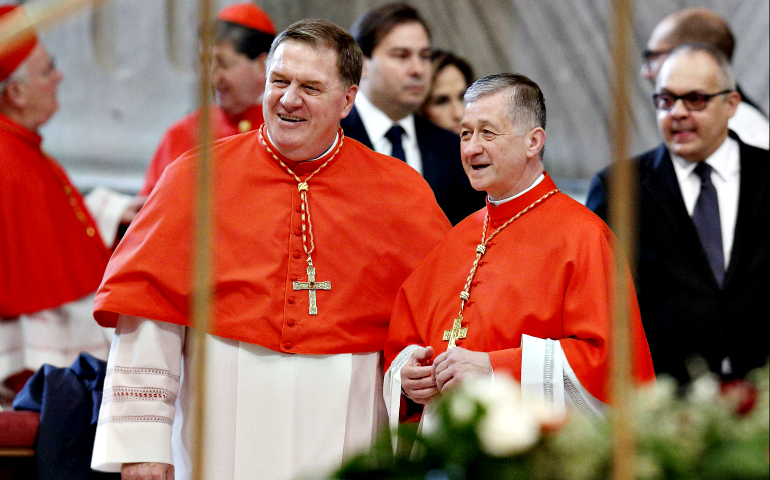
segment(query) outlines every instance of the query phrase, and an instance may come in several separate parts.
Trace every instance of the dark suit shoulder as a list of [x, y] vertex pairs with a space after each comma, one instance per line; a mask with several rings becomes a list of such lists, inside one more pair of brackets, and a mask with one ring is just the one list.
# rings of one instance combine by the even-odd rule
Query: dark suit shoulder
[[[609, 180], [615, 168], [615, 164], [613, 163], [602, 170], [595, 175], [592, 180], [589, 189], [589, 193], [586, 202], [586, 206], [606, 222], [608, 218], [608, 212]], [[661, 144], [655, 148], [638, 155], [630, 159], [636, 171], [637, 177], [640, 183], [650, 175], [652, 171], [658, 168], [668, 155], [664, 144]]]
[[371, 149], [373, 149], [373, 145], [359, 114], [355, 106], [354, 105], [347, 117], [343, 118], [340, 122], [340, 125], [343, 129], [345, 135], [356, 140]]
[[440, 127], [423, 117], [415, 115], [414, 119], [417, 138], [421, 151], [428, 149], [443, 156], [456, 158], [460, 159], [460, 140], [458, 135], [450, 131]]

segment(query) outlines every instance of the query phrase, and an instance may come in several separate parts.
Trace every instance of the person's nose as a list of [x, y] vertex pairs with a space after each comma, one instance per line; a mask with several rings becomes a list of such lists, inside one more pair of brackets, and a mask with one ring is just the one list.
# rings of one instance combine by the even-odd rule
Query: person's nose
[[430, 61], [429, 60], [418, 55], [414, 55], [409, 62], [409, 73], [414, 76], [419, 77], [427, 77], [431, 69]]
[[682, 118], [688, 116], [691, 112], [685, 107], [683, 99], [677, 99], [674, 103], [669, 112], [670, 115], [674, 118]]
[[650, 64], [650, 63], [646, 61], [642, 63], [640, 71], [640, 76], [648, 80], [654, 84], [656, 77], [657, 73]]
[[286, 89], [281, 98], [281, 103], [284, 108], [289, 111], [295, 110], [301, 107], [302, 101], [300, 95], [298, 91], [298, 87], [291, 85]]
[[463, 159], [467, 159], [469, 160], [477, 156], [483, 152], [483, 148], [479, 140], [479, 137], [477, 133], [474, 133], [468, 137], [462, 138], [461, 136], [461, 151]]
[[213, 65], [211, 68], [210, 75], [210, 79], [213, 85], [215, 86], [221, 81], [223, 77], [223, 73], [222, 68], [217, 66], [218, 65]]

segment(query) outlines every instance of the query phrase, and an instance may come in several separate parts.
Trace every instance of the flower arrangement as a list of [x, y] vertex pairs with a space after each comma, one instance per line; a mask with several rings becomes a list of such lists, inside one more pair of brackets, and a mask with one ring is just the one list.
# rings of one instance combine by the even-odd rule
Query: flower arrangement
[[[434, 431], [418, 435], [415, 426], [404, 426], [398, 431], [399, 444], [414, 444], [416, 453], [393, 455], [389, 437], [384, 437], [372, 452], [353, 458], [333, 477], [339, 479], [399, 479], [454, 480], [492, 479], [584, 480], [607, 479], [611, 477], [611, 427], [607, 420], [590, 420], [580, 415], [558, 418], [520, 404], [519, 384], [497, 375], [494, 382], [484, 379], [468, 381], [441, 400], [438, 406], [439, 422]], [[659, 378], [656, 386], [637, 392], [635, 409], [637, 450], [635, 459], [636, 479], [705, 479], [767, 479], [770, 475], [769, 459], [770, 413], [768, 390], [770, 368], [766, 367], [752, 373], [748, 381], [738, 381], [722, 384], [713, 376], [703, 375], [683, 391], [669, 378]]]

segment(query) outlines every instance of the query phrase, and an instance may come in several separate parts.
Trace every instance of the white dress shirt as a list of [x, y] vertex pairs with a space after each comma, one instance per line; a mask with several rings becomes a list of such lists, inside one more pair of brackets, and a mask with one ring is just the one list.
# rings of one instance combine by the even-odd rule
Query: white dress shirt
[[[737, 216], [740, 187], [740, 151], [738, 141], [728, 137], [725, 141], [705, 162], [712, 167], [711, 179], [717, 193], [719, 207], [725, 269], [728, 267], [734, 238], [734, 234]], [[690, 162], [672, 154], [673, 165], [676, 173], [683, 199], [689, 215], [692, 216], [701, 186], [701, 180], [694, 171], [698, 162]]]
[[767, 150], [770, 146], [770, 124], [764, 114], [746, 102], [740, 102], [735, 114], [728, 122], [728, 127], [736, 133], [744, 143]]
[[414, 115], [410, 115], [398, 121], [394, 122], [383, 112], [372, 103], [360, 90], [355, 98], [355, 105], [375, 151], [387, 155], [392, 155], [392, 143], [384, 136], [394, 124], [402, 127], [405, 132], [402, 137], [402, 142], [407, 164], [411, 166], [422, 175], [422, 161], [419, 146], [417, 142]]

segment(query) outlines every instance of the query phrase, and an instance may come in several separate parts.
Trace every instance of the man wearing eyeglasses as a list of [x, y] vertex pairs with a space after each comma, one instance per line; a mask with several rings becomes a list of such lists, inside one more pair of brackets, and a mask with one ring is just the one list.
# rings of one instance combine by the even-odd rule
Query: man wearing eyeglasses
[[[673, 13], [664, 18], [653, 31], [642, 55], [643, 61], [640, 74], [654, 85], [661, 66], [669, 54], [675, 47], [687, 43], [704, 43], [712, 46], [721, 52], [731, 62], [736, 41], [725, 20], [715, 13], [705, 8], [688, 8]], [[729, 127], [747, 144], [766, 149], [770, 148], [770, 126], [766, 114], [756, 105], [736, 86], [736, 90], [742, 97], [735, 114], [728, 122]]]
[[[760, 335], [766, 322], [764, 303], [770, 294], [770, 266], [768, 260], [770, 245], [770, 167], [768, 151], [747, 145], [727, 127], [740, 102], [728, 61], [717, 49], [704, 45], [685, 44], [673, 50], [662, 64], [653, 97], [663, 144], [635, 159], [638, 171], [639, 227], [638, 270], [636, 280], [640, 309], [656, 372], [671, 374], [681, 382], [689, 381], [694, 356], [704, 358], [709, 368], [724, 378], [741, 377], [765, 363], [769, 351], [765, 335]], [[607, 219], [607, 185], [612, 169], [606, 169], [594, 178], [586, 205], [603, 218]]]

